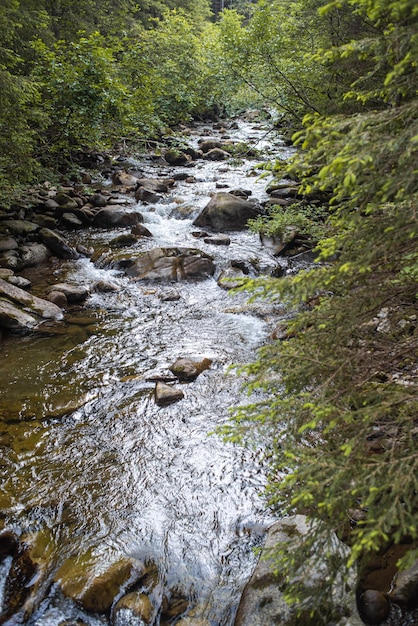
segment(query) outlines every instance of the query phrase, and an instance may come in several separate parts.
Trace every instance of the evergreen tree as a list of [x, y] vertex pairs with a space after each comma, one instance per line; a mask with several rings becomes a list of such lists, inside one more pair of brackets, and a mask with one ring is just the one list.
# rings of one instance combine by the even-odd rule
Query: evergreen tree
[[[302, 608], [308, 595], [312, 624], [324, 623], [330, 616], [324, 608], [332, 580], [324, 580], [323, 594], [307, 589], [298, 573], [311, 550], [324, 550], [325, 555], [334, 530], [350, 544], [347, 566], [364, 563], [372, 554], [408, 538], [412, 548], [400, 566], [405, 566], [418, 556], [417, 502], [418, 472], [417, 369], [418, 328], [416, 314], [418, 268], [416, 207], [418, 198], [417, 163], [418, 129], [417, 67], [418, 51], [418, 15], [414, 0], [349, 0], [324, 6], [322, 13], [344, 6], [375, 29], [374, 37], [360, 38], [316, 54], [318, 64], [348, 64], [356, 78], [343, 97], [351, 101], [352, 115], [323, 116], [312, 113], [305, 118], [303, 130], [294, 137], [301, 150], [286, 171], [302, 181], [302, 190], [308, 195], [319, 192], [330, 197], [327, 233], [317, 245], [318, 265], [293, 277], [249, 282], [257, 295], [284, 302], [294, 309], [285, 340], [271, 342], [261, 350], [257, 361], [244, 369], [251, 377], [249, 391], [265, 392], [262, 400], [236, 409], [232, 424], [226, 430], [232, 439], [269, 442], [270, 474], [266, 494], [269, 505], [281, 515], [304, 511], [315, 522], [308, 540], [292, 552], [277, 550], [277, 569], [287, 574], [286, 594]], [[283, 163], [276, 165], [279, 179], [283, 174]], [[335, 575], [337, 566], [330, 563]]]

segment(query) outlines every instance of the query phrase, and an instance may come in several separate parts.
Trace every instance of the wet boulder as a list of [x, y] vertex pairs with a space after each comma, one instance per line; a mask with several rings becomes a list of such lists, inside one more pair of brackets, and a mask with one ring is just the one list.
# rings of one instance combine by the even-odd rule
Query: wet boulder
[[2, 225], [7, 229], [7, 231], [13, 235], [18, 236], [26, 237], [31, 234], [35, 232], [39, 229], [39, 226], [31, 221], [15, 219], [4, 221]]
[[47, 228], [43, 228], [38, 232], [42, 242], [53, 254], [62, 259], [75, 259], [79, 258], [79, 253], [72, 247], [68, 244], [64, 237], [57, 232]]
[[10, 251], [11, 250], [15, 250], [19, 247], [15, 237], [6, 236], [4, 237], [0, 237], [0, 252]]
[[222, 234], [217, 234], [215, 235], [209, 236], [204, 238], [204, 242], [211, 245], [224, 246], [229, 246], [231, 242], [231, 240], [229, 236]]
[[74, 601], [84, 609], [93, 612], [104, 613], [109, 611], [115, 599], [128, 584], [132, 584], [135, 580], [139, 580], [145, 573], [144, 565], [133, 558], [124, 557], [116, 560], [102, 561], [92, 556], [91, 552], [68, 558], [58, 570], [55, 576], [55, 580], [59, 585], [63, 594]]
[[90, 204], [97, 208], [102, 208], [106, 207], [109, 198], [100, 193], [96, 193], [91, 195], [88, 199]]
[[390, 593], [390, 597], [392, 601], [402, 606], [410, 608], [418, 606], [418, 560], [415, 561], [411, 567], [398, 573], [395, 579], [393, 587]]
[[124, 171], [116, 171], [112, 176], [112, 183], [117, 184], [127, 187], [135, 187], [138, 182], [138, 178]]
[[90, 293], [89, 287], [81, 285], [77, 285], [66, 283], [60, 283], [51, 286], [49, 293], [54, 292], [59, 292], [65, 295], [68, 303], [78, 303], [82, 302], [87, 299]]
[[222, 289], [229, 290], [241, 287], [244, 283], [244, 279], [248, 277], [248, 272], [245, 268], [239, 267], [230, 263], [229, 265], [223, 268], [218, 278], [217, 283]]
[[199, 149], [205, 154], [214, 149], [221, 149], [223, 146], [223, 142], [219, 140], [215, 139], [206, 139], [204, 140], [200, 140], [199, 143]]
[[199, 250], [191, 248], [156, 248], [146, 253], [135, 259], [125, 271], [130, 276], [138, 280], [175, 281], [206, 278], [214, 274], [215, 268], [212, 258]]
[[[264, 557], [260, 559], [242, 594], [234, 624], [236, 626], [295, 626], [299, 624], [314, 626], [318, 623], [318, 616], [310, 615], [311, 607], [306, 606], [305, 611], [300, 604], [292, 605], [287, 604], [283, 592], [286, 586], [285, 576], [277, 571], [277, 562], [274, 556], [269, 556], [269, 551], [274, 550], [275, 546], [286, 544], [287, 551], [291, 554], [292, 546], [301, 542], [313, 530], [304, 515], [295, 515], [283, 519], [273, 525], [268, 531], [264, 548]], [[325, 598], [321, 606], [321, 621], [338, 626], [363, 626], [356, 607], [355, 597], [356, 577], [353, 571], [346, 580], [343, 566], [341, 575], [336, 577], [329, 599]], [[307, 555], [306, 562], [297, 576], [299, 581], [312, 593], [317, 587], [320, 592], [324, 579], [329, 576], [328, 561], [315, 551], [311, 556]], [[347, 559], [348, 548], [335, 537], [332, 546], [332, 562], [340, 561], [342, 566]]]
[[22, 331], [27, 331], [35, 329], [44, 320], [53, 320], [57, 321], [63, 319], [63, 313], [56, 305], [46, 300], [39, 298], [16, 286], [11, 284], [5, 280], [0, 278], [0, 326], [13, 330]]
[[162, 196], [151, 190], [145, 187], [139, 187], [135, 193], [135, 197], [136, 201], [141, 202], [145, 204], [157, 204], [162, 200]]
[[49, 565], [54, 547], [54, 541], [48, 531], [39, 531], [21, 537], [14, 541], [7, 553], [13, 556], [4, 586], [4, 595], [2, 611], [0, 615], [0, 623], [3, 623], [13, 616], [17, 620], [12, 623], [27, 623], [30, 616], [43, 600], [49, 588], [50, 582], [48, 578], [50, 567]]
[[135, 592], [131, 592], [121, 598], [117, 603], [112, 612], [112, 626], [124, 626], [131, 623], [150, 624], [152, 620], [155, 610], [149, 598], [145, 593]]
[[177, 359], [169, 368], [172, 373], [182, 382], [189, 382], [194, 380], [204, 371], [210, 368], [212, 363], [211, 359], [205, 358], [200, 361], [198, 361], [185, 357]]
[[205, 154], [204, 153], [203, 157], [205, 160], [216, 161], [222, 161], [226, 160], [231, 157], [230, 153], [220, 148], [214, 148]]
[[136, 224], [138, 225], [134, 225], [131, 229], [131, 233], [138, 236], [143, 237], [151, 237], [153, 236], [149, 229], [142, 224]]
[[218, 232], [226, 231], [243, 230], [247, 228], [247, 223], [249, 219], [253, 219], [262, 213], [262, 207], [257, 204], [225, 192], [220, 192], [215, 194], [200, 214], [193, 223], [196, 227], [210, 227]]
[[44, 244], [40, 243], [33, 243], [21, 246], [20, 250], [20, 254], [24, 267], [32, 267], [40, 265], [46, 263], [51, 255], [50, 251]]
[[126, 227], [135, 225], [143, 222], [143, 218], [142, 214], [136, 211], [131, 211], [121, 208], [116, 205], [115, 206], [111, 205], [100, 210], [94, 217], [93, 225], [97, 227], [107, 228], [118, 227]]
[[138, 188], [143, 187], [147, 189], [156, 193], [165, 193], [175, 184], [175, 180], [171, 178], [163, 179], [158, 179], [138, 178]]
[[181, 151], [172, 149], [166, 151], [163, 156], [166, 161], [171, 165], [176, 166], [180, 166], [185, 165], [189, 163], [191, 159], [191, 157]]
[[162, 381], [158, 381], [155, 388], [154, 395], [156, 404], [161, 407], [166, 406], [173, 403], [178, 401], [184, 398], [184, 394], [181, 390], [174, 387]]

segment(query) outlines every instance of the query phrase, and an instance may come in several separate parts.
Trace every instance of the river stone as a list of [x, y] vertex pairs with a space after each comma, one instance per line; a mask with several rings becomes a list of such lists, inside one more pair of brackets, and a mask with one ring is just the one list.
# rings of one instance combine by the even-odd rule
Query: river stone
[[9, 530], [5, 530], [0, 533], [0, 556], [3, 557], [7, 555], [14, 556], [16, 553], [19, 544], [17, 535]]
[[0, 267], [0, 278], [7, 278], [14, 275], [14, 271], [9, 269], [5, 267]]
[[47, 247], [43, 244], [39, 243], [32, 243], [20, 247], [20, 253], [23, 263], [25, 267], [32, 267], [40, 265], [46, 263], [50, 257], [51, 253]]
[[138, 280], [176, 281], [194, 279], [206, 278], [214, 274], [215, 268], [212, 258], [199, 250], [191, 248], [156, 248], [140, 256], [126, 269], [126, 273], [130, 276]]
[[43, 243], [58, 257], [64, 259], [76, 259], [80, 257], [76, 250], [69, 245], [66, 241], [63, 236], [56, 232], [47, 228], [42, 228], [39, 232], [40, 237]]
[[226, 160], [231, 157], [230, 153], [220, 148], [213, 148], [213, 149], [206, 153], [203, 157], [204, 159], [212, 161], [221, 161]]
[[216, 148], [222, 148], [223, 144], [223, 142], [216, 139], [207, 139], [199, 141], [199, 149], [205, 154], [212, 150]]
[[3, 300], [7, 299], [10, 303], [19, 308], [24, 307], [25, 311], [20, 312], [31, 315], [45, 319], [61, 320], [63, 317], [62, 311], [52, 303], [37, 297], [13, 285], [2, 279], [0, 279], [0, 296]]
[[83, 221], [72, 212], [65, 211], [61, 216], [61, 222], [65, 228], [72, 229], [79, 229], [83, 227]]
[[145, 187], [139, 187], [135, 193], [135, 200], [139, 202], [143, 202], [145, 204], [157, 204], [162, 200], [162, 196], [149, 189]]
[[108, 201], [108, 198], [102, 194], [98, 193], [96, 193], [88, 197], [89, 203], [93, 205], [93, 207], [95, 207], [102, 208], [106, 206]]
[[139, 178], [138, 181], [138, 187], [144, 187], [147, 189], [157, 193], [166, 193], [169, 188], [173, 186], [175, 182], [174, 179], [155, 179]]
[[154, 608], [149, 598], [146, 594], [137, 592], [131, 592], [121, 598], [117, 603], [112, 612], [112, 626], [125, 626], [134, 620], [136, 625], [138, 620], [140, 620], [139, 624], [150, 624], [153, 618]]
[[388, 617], [390, 610], [390, 604], [385, 594], [384, 594], [377, 590], [369, 589], [362, 594], [359, 600], [359, 612], [362, 618], [367, 624], [376, 625], [380, 624]]
[[106, 293], [120, 291], [121, 287], [113, 282], [102, 280], [95, 282], [93, 289], [94, 287], [94, 291], [102, 293]]
[[[283, 519], [273, 525], [268, 531], [264, 548], [265, 558], [260, 559], [251, 578], [245, 587], [239, 605], [234, 626], [302, 626], [318, 626], [318, 615], [311, 616], [309, 607], [297, 614], [303, 607], [287, 605], [282, 592], [287, 584], [284, 576], [277, 572], [277, 562], [267, 553], [278, 544], [288, 544], [288, 550], [291, 554], [292, 543], [303, 541], [303, 537], [311, 532], [311, 528], [306, 517], [302, 515], [295, 515]], [[321, 611], [321, 618], [332, 612], [328, 622], [320, 621], [335, 626], [364, 626], [357, 612], [355, 597], [356, 577], [351, 571], [348, 580], [342, 574], [335, 582], [328, 605], [325, 598]], [[320, 554], [314, 552], [300, 572], [298, 578], [311, 590], [318, 587], [318, 593], [327, 575], [327, 567], [326, 560], [321, 558]], [[349, 549], [335, 537], [332, 544], [333, 557], [345, 563]]]
[[8, 282], [22, 289], [29, 289], [31, 286], [31, 281], [21, 276], [20, 276], [13, 275], [6, 278], [7, 282]]
[[131, 233], [138, 236], [147, 237], [151, 237], [153, 236], [149, 229], [142, 224], [135, 224], [131, 229]]
[[115, 598], [126, 586], [141, 578], [145, 571], [143, 564], [132, 558], [125, 557], [113, 562], [101, 562], [92, 556], [89, 551], [84, 555], [79, 555], [68, 558], [58, 570], [55, 576], [55, 580], [59, 585], [63, 594], [77, 603], [85, 610], [94, 612], [103, 613], [109, 611]]
[[13, 250], [3, 252], [0, 256], [0, 267], [18, 271], [24, 267], [23, 262], [19, 255], [17, 251]]
[[180, 166], [185, 165], [191, 161], [190, 157], [181, 151], [171, 150], [167, 150], [163, 155], [165, 160], [171, 165], [176, 166]]
[[67, 283], [60, 283], [51, 286], [49, 293], [55, 291], [63, 293], [66, 297], [69, 303], [78, 303], [84, 301], [90, 294], [90, 290], [88, 286], [79, 285], [75, 285]]
[[131, 233], [126, 233], [128, 234], [124, 234], [117, 236], [119, 237], [114, 238], [109, 242], [110, 246], [115, 247], [123, 247], [130, 246], [138, 242], [137, 236]]
[[55, 290], [51, 290], [47, 295], [47, 300], [53, 303], [62, 309], [63, 309], [67, 308], [68, 304], [68, 302], [67, 298], [63, 292]]
[[15, 250], [19, 247], [17, 242], [15, 238], [11, 237], [4, 237], [0, 238], [0, 252], [8, 251], [11, 250]]
[[38, 225], [30, 221], [22, 220], [8, 220], [3, 222], [3, 225], [7, 227], [8, 231], [14, 235], [27, 237], [26, 236], [35, 232], [39, 229]]
[[43, 530], [26, 535], [21, 537], [17, 546], [5, 584], [3, 610], [0, 618], [2, 623], [17, 613], [19, 617], [15, 623], [27, 623], [30, 616], [39, 605], [47, 592], [50, 585], [48, 578], [49, 565], [54, 549], [54, 541], [49, 531]]
[[193, 223], [195, 226], [202, 227], [208, 226], [218, 231], [237, 230], [242, 230], [247, 228], [247, 220], [255, 218], [262, 212], [262, 208], [258, 205], [225, 192], [220, 192], [215, 194], [200, 214]]
[[0, 327], [6, 328], [15, 331], [27, 331], [32, 330], [39, 324], [39, 320], [35, 317], [26, 312], [11, 302], [0, 297]]
[[217, 281], [218, 286], [225, 290], [229, 290], [241, 287], [244, 283], [244, 279], [249, 276], [240, 268], [234, 267], [230, 265], [222, 269]]
[[156, 384], [154, 395], [156, 404], [161, 407], [178, 401], [184, 398], [184, 393], [179, 389], [177, 389], [159, 380]]
[[409, 568], [399, 572], [396, 576], [393, 587], [389, 595], [392, 601], [401, 606], [405, 606], [409, 608], [416, 607], [418, 606], [418, 560]]
[[230, 237], [226, 235], [222, 234], [216, 234], [218, 235], [209, 236], [204, 238], [204, 242], [208, 244], [215, 245], [223, 245], [227, 246], [230, 245], [231, 241]]
[[143, 217], [141, 213], [134, 211], [130, 211], [121, 208], [116, 205], [112, 205], [102, 209], [94, 216], [93, 224], [97, 227], [104, 227], [102, 228], [123, 226], [124, 227], [132, 226], [137, 224], [143, 222]]
[[177, 359], [169, 368], [169, 369], [180, 381], [189, 382], [194, 380], [204, 371], [210, 368], [212, 363], [211, 359], [205, 358], [200, 361], [196, 361], [189, 358], [182, 357]]
[[138, 182], [138, 178], [124, 171], [117, 171], [112, 176], [112, 180], [114, 184], [119, 184], [125, 187], [135, 187]]

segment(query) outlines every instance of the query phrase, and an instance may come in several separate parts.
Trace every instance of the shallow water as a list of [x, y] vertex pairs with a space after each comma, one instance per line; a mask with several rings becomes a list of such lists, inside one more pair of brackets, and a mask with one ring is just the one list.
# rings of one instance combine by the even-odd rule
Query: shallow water
[[[126, 256], [159, 246], [193, 246], [214, 256], [217, 270], [213, 279], [175, 284], [180, 300], [167, 302], [160, 296], [174, 285], [131, 282], [123, 273], [108, 268], [104, 255], [94, 264], [89, 258], [63, 263], [44, 282], [73, 282], [87, 285], [104, 278], [119, 285], [120, 291], [93, 294], [83, 307], [70, 310], [64, 330], [40, 337], [9, 337], [3, 342], [0, 366], [0, 403], [2, 455], [0, 501], [7, 527], [25, 532], [47, 530], [53, 571], [70, 555], [91, 550], [106, 563], [109, 555], [132, 556], [144, 561], [153, 560], [158, 567], [162, 590], [180, 588], [197, 614], [214, 626], [232, 625], [239, 595], [255, 563], [253, 548], [260, 544], [263, 528], [273, 521], [260, 496], [265, 480], [261, 450], [250, 450], [225, 442], [213, 431], [228, 420], [230, 407], [247, 401], [241, 380], [229, 365], [251, 361], [269, 333], [270, 316], [247, 308], [245, 294], [230, 295], [215, 283], [220, 270], [230, 259], [257, 260], [259, 268], [269, 270], [277, 263], [260, 245], [256, 234], [231, 232], [231, 246], [214, 247], [192, 237], [192, 222], [216, 189], [216, 183], [252, 190], [255, 197], [264, 200], [266, 180], [257, 179], [256, 160], [230, 164], [201, 161], [193, 168], [169, 168], [150, 161], [136, 161], [146, 176], [162, 176], [185, 170], [197, 178], [197, 183], [178, 182], [162, 203], [151, 207], [136, 203], [131, 207], [141, 211], [154, 239], [145, 239], [123, 251]], [[185, 395], [182, 401], [160, 409], [155, 403], [149, 373], [165, 369], [181, 356], [212, 359], [212, 366], [192, 383], [180, 385]], [[80, 616], [88, 624], [108, 623], [108, 617], [85, 615], [52, 585], [28, 623], [47, 626]], [[105, 251], [111, 238], [128, 230], [119, 229], [117, 233], [100, 230], [73, 233], [74, 240]], [[249, 137], [263, 149], [272, 138], [263, 129], [241, 122], [233, 138]], [[199, 136], [214, 130], [200, 127], [190, 141], [196, 143]], [[278, 142], [274, 149], [287, 156], [288, 150]], [[43, 281], [35, 281], [34, 290], [42, 293]], [[153, 623], [159, 624], [158, 610]]]

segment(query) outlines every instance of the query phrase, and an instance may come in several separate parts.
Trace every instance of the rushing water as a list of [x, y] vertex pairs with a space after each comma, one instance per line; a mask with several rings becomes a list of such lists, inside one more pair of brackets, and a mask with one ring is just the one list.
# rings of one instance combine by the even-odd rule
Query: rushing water
[[[214, 256], [218, 272], [207, 280], [175, 284], [180, 299], [168, 302], [163, 296], [173, 285], [131, 282], [125, 275], [86, 258], [58, 265], [52, 275], [40, 276], [33, 286], [41, 293], [45, 282], [71, 282], [89, 285], [104, 278], [120, 286], [118, 291], [92, 294], [82, 308], [71, 309], [64, 330], [47, 336], [8, 338], [2, 344], [0, 405], [2, 457], [0, 501], [7, 527], [26, 533], [41, 531], [47, 533], [53, 572], [69, 555], [91, 551], [104, 562], [115, 554], [153, 561], [158, 565], [161, 594], [167, 589], [180, 589], [197, 615], [213, 625], [232, 625], [239, 595], [255, 563], [254, 551], [271, 519], [260, 496], [265, 481], [261, 450], [249, 450], [225, 441], [212, 432], [229, 418], [229, 407], [248, 401], [241, 389], [242, 381], [228, 366], [251, 361], [269, 332], [269, 316], [247, 306], [245, 294], [231, 296], [215, 282], [220, 269], [231, 259], [257, 259], [260, 268], [271, 269], [277, 263], [261, 247], [256, 234], [231, 232], [231, 246], [214, 247], [192, 237], [192, 222], [219, 184], [253, 190], [254, 197], [264, 199], [266, 181], [258, 179], [253, 160], [232, 164], [198, 161], [194, 167], [174, 169], [195, 176], [196, 183], [179, 182], [163, 201], [153, 207], [137, 204], [153, 237], [124, 250], [125, 255], [159, 246], [194, 246]], [[191, 383], [181, 385], [185, 399], [169, 406], [158, 407], [153, 398], [154, 383], [149, 381], [151, 372], [163, 371], [181, 356], [212, 359], [212, 366]], [[91, 625], [108, 623], [108, 617], [84, 614], [52, 584], [28, 623], [39, 626], [51, 626], [78, 617]], [[83, 230], [70, 236], [96, 249], [105, 249], [115, 232]], [[241, 122], [232, 139], [248, 138], [265, 150], [268, 138], [262, 128], [252, 129], [248, 123]], [[147, 177], [170, 175], [174, 170], [148, 160], [136, 162]], [[189, 140], [195, 143], [202, 133], [214, 134], [209, 127], [200, 129]], [[287, 149], [278, 144], [274, 150], [287, 157]], [[4, 577], [11, 562], [5, 560], [0, 575]], [[159, 624], [158, 610], [153, 623]]]

